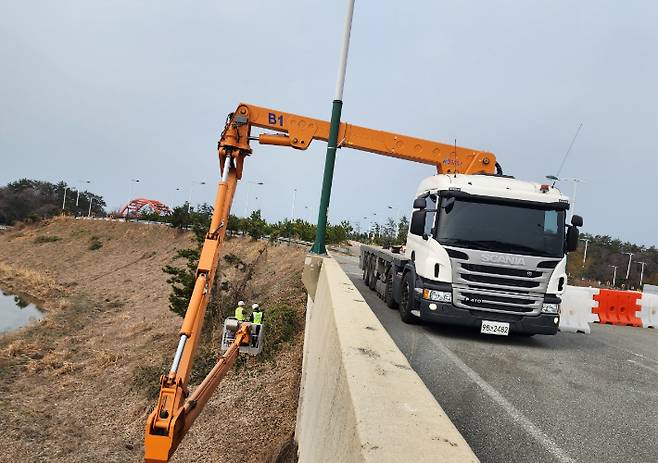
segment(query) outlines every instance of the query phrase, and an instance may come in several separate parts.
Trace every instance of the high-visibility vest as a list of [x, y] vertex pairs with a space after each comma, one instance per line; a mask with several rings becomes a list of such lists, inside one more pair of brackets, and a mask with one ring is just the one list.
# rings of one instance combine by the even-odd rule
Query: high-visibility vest
[[263, 312], [259, 311], [256, 311], [252, 313], [253, 317], [253, 323], [258, 324], [262, 324], [263, 316]]
[[240, 321], [244, 321], [244, 311], [243, 307], [239, 306], [235, 309], [235, 318]]

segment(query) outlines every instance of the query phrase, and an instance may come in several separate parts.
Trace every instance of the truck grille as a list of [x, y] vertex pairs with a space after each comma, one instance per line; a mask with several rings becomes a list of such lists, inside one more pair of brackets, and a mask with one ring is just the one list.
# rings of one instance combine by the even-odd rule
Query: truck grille
[[530, 314], [536, 314], [540, 312], [550, 277], [552, 272], [559, 259], [549, 261], [553, 266], [546, 266], [546, 257], [523, 256], [517, 264], [499, 264], [491, 263], [491, 258], [502, 254], [470, 249], [459, 248], [460, 253], [450, 253], [455, 257], [451, 257], [453, 276], [453, 303], [460, 308], [482, 311], [493, 311], [503, 313]]

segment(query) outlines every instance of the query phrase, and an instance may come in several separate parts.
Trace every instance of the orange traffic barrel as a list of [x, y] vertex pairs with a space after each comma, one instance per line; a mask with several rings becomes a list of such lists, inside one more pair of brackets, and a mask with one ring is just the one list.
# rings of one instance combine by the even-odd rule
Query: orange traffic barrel
[[601, 289], [599, 293], [593, 296], [594, 300], [598, 301], [598, 307], [592, 308], [592, 312], [599, 315], [600, 323], [627, 326], [642, 327], [642, 320], [635, 315], [640, 309], [638, 302], [641, 295], [639, 292], [611, 290]]

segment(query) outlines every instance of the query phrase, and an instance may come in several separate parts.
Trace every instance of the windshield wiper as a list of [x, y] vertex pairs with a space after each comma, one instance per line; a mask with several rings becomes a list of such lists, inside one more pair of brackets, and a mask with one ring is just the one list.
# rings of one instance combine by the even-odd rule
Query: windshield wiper
[[477, 249], [510, 253], [516, 252], [529, 253], [533, 255], [548, 256], [549, 254], [544, 251], [531, 247], [518, 244], [504, 242], [496, 240], [474, 240], [452, 239], [446, 239], [439, 241], [443, 244], [445, 244], [468, 247]]
[[487, 250], [493, 251], [494, 250], [500, 250], [496, 247], [492, 247], [490, 243], [499, 243], [494, 241], [478, 240], [468, 240], [452, 238], [442, 239], [439, 242], [442, 244], [461, 246], [468, 248], [474, 249]]

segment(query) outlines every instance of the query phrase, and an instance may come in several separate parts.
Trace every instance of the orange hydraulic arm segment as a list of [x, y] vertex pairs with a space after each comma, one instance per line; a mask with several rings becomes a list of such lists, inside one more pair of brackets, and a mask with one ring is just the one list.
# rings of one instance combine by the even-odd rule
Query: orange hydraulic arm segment
[[157, 405], [147, 421], [145, 433], [145, 462], [167, 462], [198, 415], [225, 373], [237, 357], [240, 344], [248, 344], [249, 332], [249, 324], [243, 325], [236, 334], [235, 342], [220, 360], [201, 385], [196, 388], [193, 395], [189, 395], [188, 384], [193, 358], [199, 341], [206, 308], [211, 294], [219, 257], [225, 234], [231, 205], [244, 158], [251, 151], [233, 147], [219, 150], [222, 177], [218, 186], [210, 228], [206, 236], [201, 252], [193, 291], [180, 332], [178, 347], [169, 373], [160, 379], [160, 393]]
[[[341, 122], [338, 136], [339, 146], [437, 166], [437, 173], [460, 173], [469, 174], [482, 173], [493, 174], [495, 170], [496, 158], [493, 153], [441, 143], [389, 132], [376, 130]], [[314, 139], [328, 141], [330, 122], [248, 104], [240, 104], [231, 119], [240, 127], [242, 147], [248, 147], [251, 126], [275, 130], [282, 134], [262, 134], [258, 137], [259, 143], [286, 146], [304, 150], [309, 146]]]

